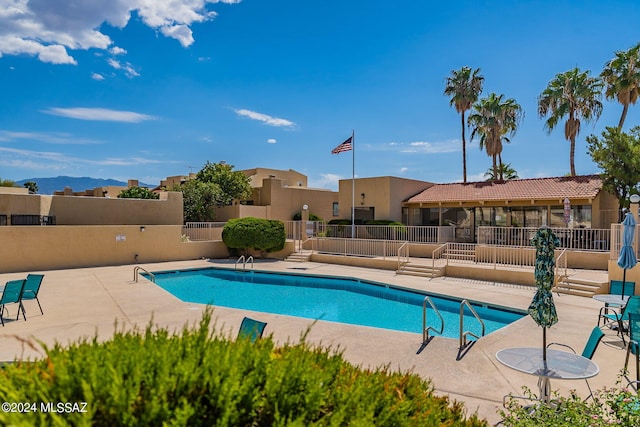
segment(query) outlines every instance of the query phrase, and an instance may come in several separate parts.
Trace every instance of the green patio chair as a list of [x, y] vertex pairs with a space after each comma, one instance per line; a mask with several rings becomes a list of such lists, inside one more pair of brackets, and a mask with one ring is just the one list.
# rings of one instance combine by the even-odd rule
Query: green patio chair
[[[43, 280], [44, 276], [43, 274], [28, 274], [24, 287], [21, 299], [22, 301], [27, 300], [31, 300], [35, 299], [38, 304], [41, 314], [44, 314], [38, 298], [39, 291]], [[23, 311], [24, 309], [24, 303], [23, 305]]]
[[3, 315], [7, 304], [11, 304], [14, 303], [18, 304], [18, 317], [15, 319], [17, 320], [19, 316], [20, 310], [22, 310], [24, 319], [26, 322], [26, 317], [24, 311], [21, 300], [21, 297], [24, 285], [26, 281], [25, 279], [16, 280], [8, 281], [2, 290], [2, 294], [0, 297], [0, 321], [4, 327]]
[[640, 296], [631, 296], [628, 300], [626, 305], [622, 309], [621, 313], [615, 312], [607, 312], [605, 307], [601, 307], [598, 320], [598, 326], [600, 326], [600, 321], [603, 320], [603, 326], [607, 323], [617, 323], [618, 333], [622, 338], [623, 342], [626, 346], [624, 335], [624, 320], [628, 319], [628, 313], [640, 313]]
[[[592, 359], [598, 346], [605, 334], [600, 327], [594, 327], [581, 354], [584, 357], [588, 359]], [[567, 348], [575, 354], [577, 353], [571, 346], [561, 343], [553, 342], [549, 344], [548, 343], [547, 348], [549, 348], [552, 346], [561, 346]], [[590, 393], [585, 400], [593, 396], [593, 392], [587, 379], [585, 379], [586, 384]]]
[[[622, 295], [623, 281], [617, 280], [611, 280], [610, 283], [609, 294]], [[624, 285], [625, 296], [631, 296], [635, 295], [635, 282], [631, 281], [625, 281]]]
[[252, 342], [262, 337], [264, 330], [266, 326], [266, 323], [246, 317], [244, 317], [241, 324], [238, 334], [238, 338], [243, 339], [248, 339]]
[[640, 313], [628, 313], [629, 323], [629, 344], [628, 342], [625, 363], [625, 373], [628, 373], [628, 365], [631, 353], [635, 356], [636, 378], [636, 383], [640, 382]]

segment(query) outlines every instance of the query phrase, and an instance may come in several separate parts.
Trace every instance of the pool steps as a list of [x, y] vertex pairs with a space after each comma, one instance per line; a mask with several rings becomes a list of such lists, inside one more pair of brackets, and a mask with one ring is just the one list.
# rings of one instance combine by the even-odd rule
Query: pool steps
[[396, 274], [408, 275], [415, 276], [431, 278], [444, 276], [444, 267], [433, 267], [429, 265], [408, 262], [402, 265], [396, 272]]

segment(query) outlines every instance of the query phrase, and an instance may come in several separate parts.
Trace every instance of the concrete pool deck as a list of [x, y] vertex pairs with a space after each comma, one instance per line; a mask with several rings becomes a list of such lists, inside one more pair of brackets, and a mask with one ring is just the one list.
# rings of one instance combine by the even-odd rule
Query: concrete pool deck
[[[431, 380], [437, 392], [463, 402], [469, 413], [476, 412], [492, 424], [498, 421], [503, 396], [508, 393], [521, 394], [524, 385], [537, 392], [537, 378], [511, 370], [496, 360], [495, 353], [501, 349], [511, 347], [541, 347], [543, 330], [528, 316], [479, 340], [460, 356], [458, 339], [435, 338], [422, 349], [422, 335], [320, 321], [312, 325], [312, 320], [286, 316], [215, 307], [213, 313], [218, 329], [234, 337], [245, 314], [268, 323], [264, 334], [270, 334], [279, 342], [296, 342], [310, 326], [306, 341], [341, 350], [345, 358], [354, 364], [372, 368], [387, 366], [393, 370], [411, 371]], [[65, 270], [43, 271], [45, 276], [39, 297], [44, 311], [42, 316], [35, 301], [26, 301], [27, 320], [16, 320], [17, 304], [8, 305], [9, 314], [5, 313], [5, 327], [0, 329], [0, 361], [41, 357], [43, 353], [37, 342], [48, 344], [74, 342], [83, 337], [109, 338], [117, 327], [137, 327], [141, 330], [150, 323], [178, 331], [188, 322], [192, 324], [200, 319], [205, 306], [181, 301], [142, 277], [136, 284], [133, 279], [134, 265]], [[535, 292], [534, 288], [443, 277], [431, 279], [396, 274], [392, 271], [308, 262], [300, 263], [257, 260], [255, 270], [353, 277], [508, 307], [526, 310]], [[570, 345], [580, 354], [597, 320], [598, 312], [602, 304], [590, 298], [553, 294], [560, 321], [547, 331], [547, 342], [560, 342]], [[589, 381], [593, 389], [615, 386], [624, 363], [625, 351], [616, 332], [606, 329], [606, 334], [593, 359], [600, 368], [600, 373]], [[207, 267], [233, 267], [233, 262], [226, 260], [196, 260], [139, 265], [147, 271], [155, 271]], [[566, 396], [573, 388], [584, 398], [588, 393], [585, 381], [552, 381], [551, 388]], [[26, 273], [0, 273], [0, 283], [25, 277]]]

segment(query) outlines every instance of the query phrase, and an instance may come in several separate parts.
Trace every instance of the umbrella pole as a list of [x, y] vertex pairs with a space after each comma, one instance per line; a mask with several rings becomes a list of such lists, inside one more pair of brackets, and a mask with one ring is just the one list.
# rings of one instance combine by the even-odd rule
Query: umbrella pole
[[546, 362], [547, 358], [547, 346], [546, 331], [546, 327], [543, 327], [543, 362]]
[[626, 273], [626, 269], [623, 269], [623, 273], [622, 288], [622, 299], [624, 302], [625, 291]]

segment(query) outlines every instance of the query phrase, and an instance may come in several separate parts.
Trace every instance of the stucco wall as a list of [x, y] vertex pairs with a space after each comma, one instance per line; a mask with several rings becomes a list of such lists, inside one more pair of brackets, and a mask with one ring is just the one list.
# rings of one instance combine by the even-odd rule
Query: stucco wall
[[60, 196], [17, 194], [0, 194], [0, 214], [6, 214], [9, 219], [12, 214], [22, 214], [56, 216], [56, 225], [96, 225], [100, 224], [111, 225], [121, 224], [132, 225], [177, 225], [183, 223], [183, 206], [182, 193], [177, 192], [162, 193], [160, 200], [127, 199], [75, 196]]
[[227, 247], [221, 242], [181, 242], [181, 225], [165, 226], [145, 226], [143, 231], [136, 225], [105, 226], [48, 226], [0, 227], [0, 272], [23, 272], [43, 270], [127, 264], [196, 259], [201, 258], [223, 258], [228, 257]]

